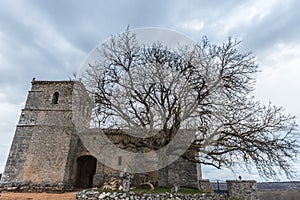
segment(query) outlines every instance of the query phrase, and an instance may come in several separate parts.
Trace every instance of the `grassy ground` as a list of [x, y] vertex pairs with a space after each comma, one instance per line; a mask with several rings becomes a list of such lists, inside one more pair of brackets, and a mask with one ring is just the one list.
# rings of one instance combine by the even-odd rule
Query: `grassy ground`
[[[161, 187], [157, 188], [153, 189], [155, 190], [151, 190], [147, 188], [136, 188], [129, 190], [136, 193], [149, 193], [153, 194], [162, 193], [167, 193], [165, 192], [171, 193], [171, 187]], [[180, 193], [184, 194], [188, 194], [203, 193], [197, 189], [185, 188], [179, 188], [181, 189], [177, 192]], [[112, 192], [109, 190], [99, 190], [99, 192]]]

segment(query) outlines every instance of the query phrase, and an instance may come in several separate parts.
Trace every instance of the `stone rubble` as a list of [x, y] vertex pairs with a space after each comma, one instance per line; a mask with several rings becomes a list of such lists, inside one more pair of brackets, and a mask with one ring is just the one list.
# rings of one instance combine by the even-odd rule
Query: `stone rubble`
[[101, 192], [95, 191], [84, 190], [79, 192], [76, 195], [76, 200], [229, 200], [228, 196], [224, 194], [219, 195], [217, 194], [184, 194], [176, 193], [178, 194], [166, 193], [157, 194], [139, 193], [130, 192], [126, 193], [110, 192], [105, 192], [99, 193]]
[[13, 182], [15, 183], [1, 183], [0, 186], [0, 193], [3, 192], [20, 192], [39, 193], [43, 192], [52, 193], [62, 193], [67, 192], [74, 191], [74, 187], [72, 185], [60, 184], [43, 184], [23, 183], [19, 183]]

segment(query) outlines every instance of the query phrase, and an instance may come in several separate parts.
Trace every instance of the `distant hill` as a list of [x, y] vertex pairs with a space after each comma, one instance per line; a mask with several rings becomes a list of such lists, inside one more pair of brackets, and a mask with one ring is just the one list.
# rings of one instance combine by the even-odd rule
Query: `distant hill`
[[257, 186], [259, 191], [268, 190], [290, 190], [294, 189], [295, 190], [299, 190], [300, 192], [300, 181], [293, 181], [289, 182], [261, 182], [257, 183]]
[[[258, 192], [260, 199], [261, 200], [300, 200], [300, 181], [292, 181], [288, 182], [258, 182], [257, 184]], [[226, 193], [227, 191], [227, 185], [225, 181], [215, 181], [215, 180], [210, 182], [213, 188], [216, 193]]]
[[[257, 185], [258, 191], [273, 190], [296, 190], [300, 191], [300, 181], [292, 181], [288, 182], [258, 182]], [[211, 184], [213, 188], [215, 191], [220, 190], [227, 190], [227, 185], [225, 181], [219, 181], [219, 183], [216, 181], [212, 181]]]

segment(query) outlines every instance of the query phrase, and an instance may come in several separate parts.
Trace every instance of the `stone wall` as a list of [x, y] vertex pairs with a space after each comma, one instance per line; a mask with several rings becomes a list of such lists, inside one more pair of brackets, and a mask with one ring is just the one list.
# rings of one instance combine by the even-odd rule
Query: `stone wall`
[[23, 170], [27, 155], [32, 133], [33, 131], [33, 126], [29, 125], [24, 125], [26, 126], [17, 126], [17, 127], [13, 141], [11, 147], [6, 164], [5, 170], [2, 176], [1, 181], [2, 182], [18, 182], [22, 180], [23, 178]]
[[4, 183], [0, 184], [0, 193], [3, 192], [26, 192], [39, 193], [43, 192], [52, 193], [62, 193], [67, 192], [74, 191], [74, 189], [73, 185], [63, 184], [64, 183], [50, 184], [43, 184], [25, 183]]
[[105, 200], [127, 200], [131, 199], [138, 200], [175, 200], [173, 199], [180, 200], [228, 200], [230, 199], [226, 196], [228, 195], [207, 194], [179, 194], [181, 193], [174, 194], [170, 193], [156, 194], [147, 194], [145, 193], [143, 194], [131, 192], [127, 193], [107, 192], [100, 193], [96, 191], [90, 191], [84, 190], [76, 194], [76, 200], [96, 200], [100, 199]]
[[72, 136], [74, 131], [72, 127], [48, 126], [35, 126], [35, 130], [32, 136], [29, 148], [26, 156], [26, 160], [24, 165], [23, 172], [22, 182], [45, 183], [55, 183], [64, 182], [64, 179], [69, 156], [69, 153], [72, 140]]
[[169, 186], [173, 186], [174, 184], [178, 184], [181, 186], [192, 188], [198, 188], [198, 183], [197, 170], [198, 164], [190, 162], [180, 157], [180, 158], [167, 167], [168, 171], [168, 184]]
[[[71, 110], [72, 108], [72, 94], [75, 81], [35, 81], [35, 79], [32, 83], [31, 91], [29, 91], [29, 94], [26, 102], [25, 109], [29, 109], [50, 110]], [[58, 100], [56, 104], [52, 102], [53, 94], [58, 91], [59, 95]]]
[[234, 199], [239, 200], [259, 200], [259, 197], [256, 185], [256, 181], [227, 181], [228, 194], [219, 194], [213, 193], [212, 189], [210, 185], [209, 180], [204, 180], [199, 182], [201, 188], [208, 190], [207, 192], [196, 194], [183, 194], [179, 193], [175, 194], [171, 193], [155, 194], [143, 194], [131, 192], [127, 193], [110, 192], [106, 192], [100, 193], [97, 191], [92, 191], [84, 190], [77, 193], [76, 198], [77, 200], [98, 199], [111, 200], [118, 199], [122, 200], [123, 199], [133, 199], [137, 200], [141, 199], [148, 200], [146, 199], [157, 200], [169, 200], [173, 199], [180, 200], [191, 200], [195, 199], [200, 200], [230, 200]]
[[214, 190], [210, 183], [209, 179], [201, 179], [203, 180], [199, 180], [199, 190], [206, 193], [210, 193], [214, 192]]
[[229, 194], [230, 197], [233, 198], [241, 199], [246, 200], [259, 200], [259, 197], [257, 189], [257, 185], [256, 181], [246, 181], [228, 180], [230, 181], [226, 181]]
[[[164, 168], [157, 171], [145, 170], [146, 171], [151, 171], [147, 173], [134, 174], [132, 181], [133, 185], [137, 186], [141, 183], [149, 180], [156, 185], [163, 187], [166, 186], [173, 186], [174, 184], [178, 184], [181, 186], [193, 188], [198, 188], [198, 171], [199, 165], [195, 163], [190, 162], [182, 158], [180, 158], [168, 166]], [[148, 143], [152, 142], [146, 140], [150, 138], [144, 138], [132, 137], [126, 134], [121, 130], [104, 130], [100, 132], [96, 129], [90, 129], [84, 137], [88, 137], [91, 139], [87, 139], [85, 143], [86, 146], [94, 147], [96, 146], [93, 142], [101, 140], [100, 134], [105, 134], [114, 144], [119, 146], [120, 148], [124, 148], [123, 144], [144, 144], [140, 146], [146, 147]], [[130, 166], [132, 160], [138, 159], [137, 157], [121, 156], [111, 156], [111, 151], [105, 151], [110, 154], [104, 157], [109, 159], [110, 164], [114, 166], [115, 169], [119, 168], [121, 170], [118, 171], [104, 165], [98, 159], [96, 173], [94, 177], [94, 186], [100, 187], [104, 182], [109, 180], [113, 176], [119, 176], [120, 172], [126, 167], [126, 160]], [[138, 165], [138, 166], [133, 162], [134, 166], [131, 166], [131, 169], [138, 168], [137, 170], [146, 169], [147, 167], [147, 161], [144, 166]], [[96, 149], [93, 149], [93, 154], [97, 155], [101, 155], [101, 153], [103, 158], [104, 152], [100, 148]], [[152, 158], [147, 156], [149, 163], [155, 161], [157, 157]], [[135, 149], [131, 149], [133, 152], [137, 151], [142, 152], [149, 149]], [[119, 166], [118, 162], [118, 157], [122, 157], [122, 161]]]

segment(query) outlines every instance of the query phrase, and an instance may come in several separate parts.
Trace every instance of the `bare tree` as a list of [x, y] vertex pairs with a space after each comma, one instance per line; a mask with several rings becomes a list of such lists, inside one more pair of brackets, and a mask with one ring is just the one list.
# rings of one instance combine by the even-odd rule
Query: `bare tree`
[[294, 117], [283, 113], [283, 108], [277, 107], [271, 104], [265, 106], [256, 101], [252, 94], [255, 82], [254, 76], [257, 72], [257, 65], [253, 56], [249, 53], [240, 53], [236, 48], [240, 42], [229, 38], [227, 42], [219, 46], [211, 44], [205, 36], [201, 42], [191, 47], [181, 46], [176, 49], [169, 49], [158, 42], [148, 46], [139, 44], [134, 34], [128, 30], [124, 33], [114, 36], [99, 49], [99, 60], [95, 63], [91, 63], [84, 75], [83, 81], [96, 101], [95, 114], [101, 128], [107, 128], [159, 130], [159, 134], [147, 138], [145, 144], [134, 144], [138, 147], [146, 145], [152, 149], [158, 149], [169, 143], [176, 134], [180, 134], [179, 129], [190, 129], [195, 130], [195, 139], [186, 153], [182, 157], [191, 161], [213, 166], [217, 168], [234, 166], [243, 164], [247, 167], [255, 166], [262, 177], [271, 178], [276, 177], [278, 169], [284, 172], [289, 178], [292, 174], [291, 163], [298, 151], [298, 145], [295, 138], [296, 128]]

